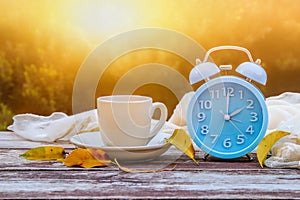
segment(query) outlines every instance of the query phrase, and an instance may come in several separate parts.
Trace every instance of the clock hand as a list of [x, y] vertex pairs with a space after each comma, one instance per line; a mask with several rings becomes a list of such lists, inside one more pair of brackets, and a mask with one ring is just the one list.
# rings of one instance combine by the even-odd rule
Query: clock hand
[[234, 111], [230, 114], [228, 115], [231, 117], [239, 113], [244, 109], [247, 108], [245, 106], [243, 107], [238, 109]]
[[221, 110], [218, 111], [223, 115], [225, 115], [223, 111]]
[[221, 110], [218, 111], [223, 115], [225, 121], [229, 121], [230, 120], [230, 116], [227, 114], [223, 114], [225, 113]]
[[230, 117], [230, 115], [223, 114], [225, 113], [221, 110], [218, 111], [224, 116], [224, 120], [228, 121], [229, 120], [237, 121], [238, 122], [242, 123], [242, 121], [234, 118]]
[[235, 129], [247, 139], [248, 139], [244, 133], [230, 120], [229, 121], [235, 128]]
[[236, 121], [237, 122], [242, 123], [242, 121], [231, 117], [230, 120]]
[[229, 110], [229, 92], [226, 97], [226, 113], [228, 116]]

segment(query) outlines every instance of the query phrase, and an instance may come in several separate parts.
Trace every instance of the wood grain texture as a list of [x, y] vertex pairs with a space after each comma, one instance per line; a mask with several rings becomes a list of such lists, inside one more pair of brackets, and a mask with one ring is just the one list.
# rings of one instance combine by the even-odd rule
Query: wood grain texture
[[[201, 159], [203, 152], [199, 151], [196, 152], [196, 157], [199, 162], [199, 166], [195, 165], [189, 158], [173, 147], [163, 155], [156, 160], [138, 163], [121, 163], [121, 165], [135, 169], [170, 169], [176, 164], [176, 168], [172, 171], [152, 173], [127, 173], [119, 170], [116, 166], [112, 165], [108, 167], [85, 169], [77, 167], [66, 167], [62, 163], [55, 161], [30, 161], [18, 156], [28, 149], [37, 146], [43, 145], [46, 143], [37, 143], [24, 140], [13, 135], [13, 133], [5, 132], [0, 132], [0, 144], [6, 143], [4, 147], [0, 145], [0, 198], [77, 198], [189, 198], [222, 198], [235, 199], [239, 198], [256, 199], [260, 198], [267, 199], [293, 199], [300, 198], [300, 172], [296, 169], [277, 169], [263, 168], [262, 170], [256, 160], [249, 162], [244, 158], [229, 161], [212, 159], [206, 162]], [[75, 147], [67, 143], [56, 143], [65, 147], [69, 151]]]

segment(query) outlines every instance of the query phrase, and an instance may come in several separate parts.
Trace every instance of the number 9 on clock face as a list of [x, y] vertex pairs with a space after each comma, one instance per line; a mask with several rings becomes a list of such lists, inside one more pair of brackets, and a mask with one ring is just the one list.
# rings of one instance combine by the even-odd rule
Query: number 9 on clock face
[[258, 144], [264, 136], [266, 132], [268, 121], [268, 114], [264, 96], [262, 94], [254, 85], [238, 77], [230, 76], [225, 76], [216, 78], [205, 83], [197, 90], [189, 105], [187, 115], [187, 126], [193, 140], [200, 148], [210, 155], [221, 158], [234, 158], [242, 156], [252, 151]]

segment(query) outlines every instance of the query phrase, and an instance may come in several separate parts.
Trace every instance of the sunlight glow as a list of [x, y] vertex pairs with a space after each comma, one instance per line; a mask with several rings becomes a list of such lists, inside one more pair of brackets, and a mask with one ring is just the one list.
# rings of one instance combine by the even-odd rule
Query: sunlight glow
[[134, 19], [132, 5], [126, 4], [121, 1], [117, 3], [112, 4], [108, 2], [98, 1], [88, 1], [86, 2], [82, 2], [79, 4], [72, 4], [69, 10], [71, 13], [71, 23], [78, 28], [83, 32], [89, 36], [106, 35], [110, 35], [125, 29], [134, 23], [133, 21]]

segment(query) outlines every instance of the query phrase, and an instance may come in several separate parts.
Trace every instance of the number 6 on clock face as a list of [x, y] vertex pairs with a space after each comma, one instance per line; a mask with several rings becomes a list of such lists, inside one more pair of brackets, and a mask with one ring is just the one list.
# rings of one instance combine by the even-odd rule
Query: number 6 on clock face
[[266, 132], [268, 120], [268, 114], [264, 96], [261, 93], [254, 85], [238, 77], [232, 76], [226, 76], [213, 79], [201, 86], [196, 92], [189, 105], [187, 115], [187, 123], [188, 129], [195, 143], [203, 150], [207, 153], [213, 156], [223, 158], [234, 158], [242, 156], [253, 150], [258, 144]]

